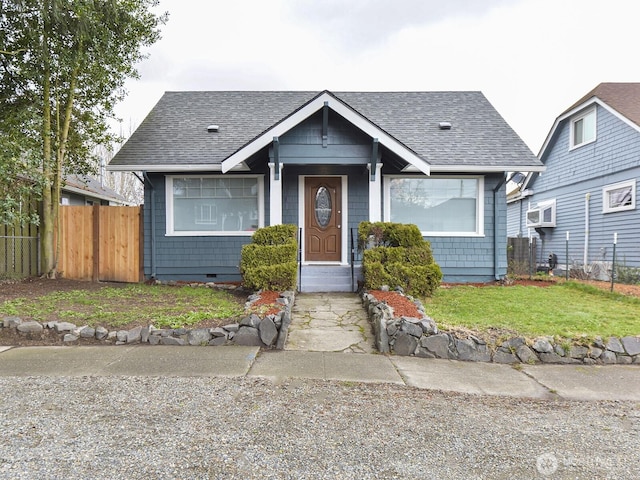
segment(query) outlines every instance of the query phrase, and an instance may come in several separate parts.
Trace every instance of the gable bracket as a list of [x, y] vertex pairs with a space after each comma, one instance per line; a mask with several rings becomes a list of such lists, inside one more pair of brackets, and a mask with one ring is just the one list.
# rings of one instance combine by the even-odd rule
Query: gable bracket
[[280, 169], [279, 146], [279, 137], [274, 135], [273, 140], [273, 147], [274, 169], [274, 180], [280, 180]]
[[328, 145], [328, 120], [329, 102], [325, 100], [323, 108], [322, 136], [322, 145], [325, 149]]
[[370, 173], [370, 181], [373, 182], [375, 181], [377, 165], [378, 161], [378, 150], [379, 142], [378, 138], [374, 138], [372, 144], [371, 164]]

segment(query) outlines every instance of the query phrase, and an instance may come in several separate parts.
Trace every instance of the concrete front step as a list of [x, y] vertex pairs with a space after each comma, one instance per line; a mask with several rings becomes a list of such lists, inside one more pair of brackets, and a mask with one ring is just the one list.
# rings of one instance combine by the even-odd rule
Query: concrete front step
[[354, 268], [355, 279], [352, 286], [352, 280], [351, 267], [339, 265], [335, 266], [317, 265], [304, 265], [302, 269], [299, 281], [299, 290], [302, 292], [351, 292], [357, 288], [357, 281], [360, 277], [361, 268], [358, 266]]

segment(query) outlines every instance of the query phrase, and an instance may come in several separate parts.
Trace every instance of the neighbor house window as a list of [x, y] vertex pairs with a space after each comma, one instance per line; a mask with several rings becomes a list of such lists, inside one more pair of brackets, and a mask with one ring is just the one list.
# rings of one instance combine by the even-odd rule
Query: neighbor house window
[[483, 200], [484, 182], [482, 177], [392, 177], [385, 177], [385, 218], [392, 222], [416, 224], [424, 235], [443, 236], [468, 236], [483, 235]]
[[535, 208], [531, 208], [526, 212], [527, 227], [531, 228], [546, 227], [556, 227], [556, 199], [543, 201], [538, 203]]
[[263, 225], [262, 188], [263, 181], [261, 176], [167, 176], [166, 180], [167, 202], [167, 235], [244, 235], [249, 234]]
[[634, 179], [629, 181], [623, 182], [607, 186], [603, 188], [603, 212], [608, 213], [635, 209], [636, 187], [636, 183]]
[[571, 123], [571, 148], [577, 147], [592, 142], [596, 140], [596, 109], [594, 108], [573, 119]]

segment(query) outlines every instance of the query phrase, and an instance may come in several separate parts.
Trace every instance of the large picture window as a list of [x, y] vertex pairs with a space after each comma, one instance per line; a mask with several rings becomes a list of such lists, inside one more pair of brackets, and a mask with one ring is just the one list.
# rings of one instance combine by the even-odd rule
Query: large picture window
[[167, 202], [167, 235], [247, 235], [263, 225], [262, 190], [262, 178], [258, 176], [167, 176], [166, 180]]
[[628, 181], [607, 186], [603, 188], [603, 213], [608, 213], [635, 209], [636, 185], [635, 179]]
[[450, 177], [446, 178], [432, 177], [385, 177], [385, 218], [392, 222], [416, 224], [425, 235], [446, 236], [471, 236], [483, 234], [483, 177]]

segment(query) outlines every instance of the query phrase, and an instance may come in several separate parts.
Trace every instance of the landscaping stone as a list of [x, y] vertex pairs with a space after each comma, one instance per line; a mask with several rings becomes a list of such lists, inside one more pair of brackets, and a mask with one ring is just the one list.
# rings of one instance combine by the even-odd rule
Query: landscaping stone
[[621, 339], [621, 342], [628, 355], [634, 356], [640, 354], [640, 337], [627, 336]]
[[28, 321], [17, 324], [17, 330], [22, 333], [39, 333], [43, 331], [44, 327], [39, 322], [33, 321]]
[[634, 361], [632, 357], [625, 354], [616, 354], [616, 360], [618, 364], [630, 364]]
[[189, 330], [183, 327], [181, 328], [173, 329], [172, 334], [172, 335], [177, 336], [187, 335], [189, 331]]
[[420, 346], [418, 346], [415, 352], [415, 356], [417, 357], [426, 358], [436, 358], [435, 355], [430, 352], [425, 348]]
[[489, 350], [486, 345], [479, 345], [470, 339], [455, 339], [454, 341], [456, 349], [458, 353], [458, 360], [468, 361], [491, 362], [491, 355]]
[[513, 354], [498, 350], [494, 353], [493, 358], [493, 362], [498, 363], [505, 364], [518, 363], [520, 359]]
[[73, 331], [78, 327], [74, 324], [69, 322], [55, 322], [54, 325], [54, 329], [56, 333], [69, 332]]
[[585, 358], [588, 354], [589, 350], [587, 347], [581, 346], [572, 346], [570, 350], [569, 351], [569, 357], [577, 359], [581, 359]]
[[22, 320], [20, 317], [14, 316], [7, 316], [3, 318], [3, 327], [6, 328], [16, 328], [21, 322], [22, 324]]
[[166, 345], [181, 346], [187, 345], [187, 341], [182, 338], [170, 336], [166, 337], [160, 337], [160, 342], [162, 345]]
[[141, 334], [141, 340], [140, 338], [141, 343], [148, 343], [149, 338], [151, 330], [154, 326], [146, 326], [141, 329], [140, 336]]
[[605, 350], [602, 354], [600, 358], [604, 364], [616, 364], [617, 362], [616, 354], [614, 352], [607, 350]]
[[423, 332], [421, 325], [407, 321], [406, 319], [403, 319], [403, 324], [402, 322], [401, 330], [414, 337], [419, 338], [422, 336]]
[[213, 337], [208, 343], [208, 345], [213, 346], [221, 346], [225, 344], [227, 340], [227, 338], [223, 336], [219, 336], [217, 337]]
[[262, 344], [259, 333], [258, 329], [254, 327], [248, 326], [241, 326], [238, 331], [233, 338], [234, 342], [239, 345], [250, 346], [262, 346]]
[[553, 352], [553, 347], [550, 342], [545, 339], [537, 339], [534, 343], [532, 347], [536, 352], [541, 353], [549, 353]]
[[77, 341], [79, 337], [73, 334], [69, 333], [68, 333], [64, 335], [63, 340], [64, 343], [69, 343]]
[[127, 340], [127, 331], [121, 330], [116, 332], [116, 340], [119, 342], [126, 342]]
[[215, 327], [210, 330], [211, 335], [214, 337], [227, 337], [228, 332], [224, 329], [220, 327]]
[[427, 319], [420, 322], [421, 327], [424, 333], [428, 335], [433, 335], [438, 333], [438, 329], [436, 324], [434, 320], [430, 318], [427, 318]]
[[240, 323], [240, 326], [246, 326], [256, 328], [258, 328], [261, 321], [260, 317], [256, 314], [252, 314], [247, 317], [243, 318]]
[[96, 330], [94, 328], [90, 327], [86, 327], [82, 328], [80, 332], [80, 337], [83, 338], [94, 338], [96, 334]]
[[625, 353], [624, 347], [623, 346], [619, 339], [615, 337], [610, 337], [606, 345], [606, 349], [613, 352], [618, 353]]
[[98, 326], [95, 330], [95, 336], [97, 340], [103, 340], [107, 338], [109, 334], [108, 330], [102, 326]]
[[239, 328], [239, 324], [237, 323], [232, 323], [234, 324], [229, 324], [222, 327], [222, 328], [228, 332], [237, 332]]
[[523, 345], [525, 344], [525, 340], [523, 338], [519, 337], [514, 337], [502, 343], [501, 347], [511, 352], [515, 352], [519, 346]]
[[524, 344], [517, 347], [516, 352], [517, 357], [524, 363], [531, 364], [540, 362], [534, 351]]
[[554, 347], [554, 351], [558, 356], [563, 357], [566, 355], [566, 352], [564, 348], [563, 347], [559, 345], [555, 345]]
[[589, 351], [588, 356], [593, 359], [597, 359], [600, 357], [604, 350], [600, 348], [596, 347], [592, 347]]
[[389, 337], [393, 337], [398, 331], [398, 326], [393, 322], [391, 323], [387, 324], [386, 329], [385, 329], [387, 334]]
[[194, 346], [207, 345], [211, 337], [210, 331], [207, 327], [202, 329], [194, 329], [190, 331], [187, 335], [187, 344]]
[[129, 344], [140, 343], [141, 339], [141, 335], [142, 327], [139, 326], [132, 329], [127, 332], [126, 341]]
[[401, 330], [396, 336], [394, 346], [394, 353], [398, 355], [405, 356], [409, 356], [414, 354], [418, 345], [418, 341], [416, 337]]
[[265, 318], [260, 322], [258, 330], [259, 330], [260, 338], [263, 343], [268, 346], [272, 346], [276, 340], [278, 335], [278, 331], [274, 322], [269, 318]]
[[156, 345], [160, 344], [162, 336], [158, 335], [153, 334], [155, 335], [150, 335], [148, 339], [148, 343], [151, 345]]
[[427, 337], [423, 337], [420, 341], [420, 345], [425, 348], [430, 352], [434, 354], [438, 358], [449, 358], [449, 339], [448, 335], [444, 334], [438, 334], [431, 336]]

